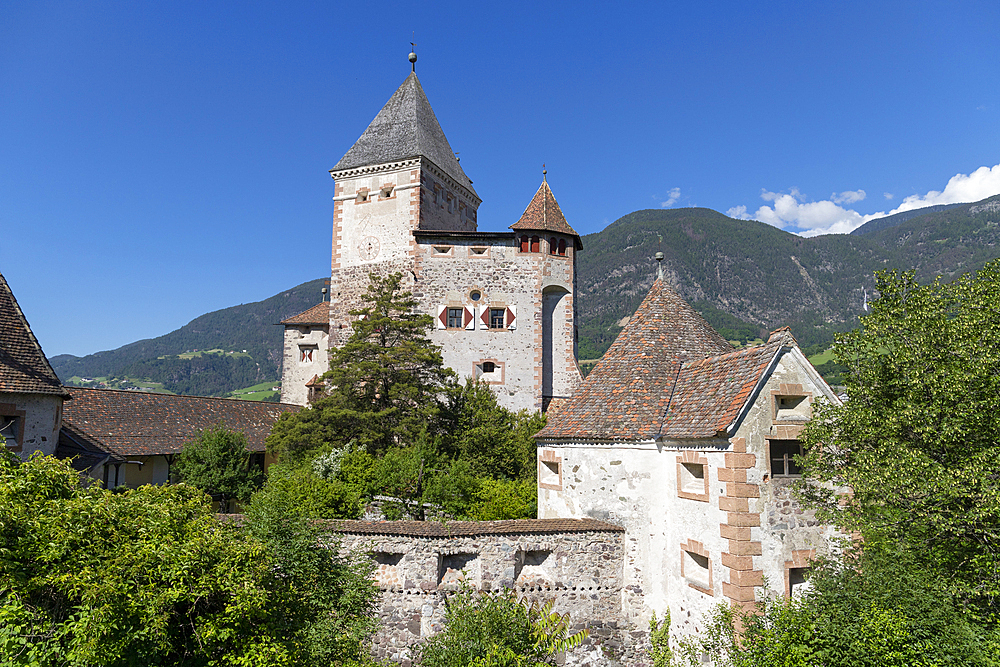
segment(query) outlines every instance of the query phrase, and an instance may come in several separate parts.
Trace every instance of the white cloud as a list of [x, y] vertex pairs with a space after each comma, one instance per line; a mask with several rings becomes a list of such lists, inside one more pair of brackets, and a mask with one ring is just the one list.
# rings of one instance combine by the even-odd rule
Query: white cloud
[[661, 207], [666, 208], [672, 205], [677, 202], [680, 197], [680, 187], [675, 187], [668, 192], [666, 200], [661, 202]]
[[849, 204], [864, 200], [866, 197], [866, 192], [860, 189], [856, 191], [846, 191], [839, 194], [835, 193], [831, 194], [831, 200], [837, 204]]
[[886, 200], [892, 200], [895, 196], [891, 193], [886, 192], [882, 194]]
[[[824, 234], [848, 233], [870, 220], [902, 212], [939, 204], [973, 202], [1000, 193], [1000, 163], [992, 168], [984, 166], [967, 175], [958, 174], [951, 178], [942, 191], [930, 191], [924, 195], [913, 195], [906, 197], [898, 207], [890, 211], [864, 215], [840, 205], [856, 203], [867, 196], [864, 190], [848, 191], [833, 194], [829, 200], [810, 202], [797, 188], [791, 188], [786, 194], [762, 190], [761, 199], [773, 204], [761, 206], [752, 214], [742, 205], [730, 208], [726, 213], [731, 217], [742, 219], [755, 219], [780, 228], [793, 227], [789, 230], [806, 237]], [[895, 197], [892, 193], [884, 193], [885, 200], [890, 200]]]

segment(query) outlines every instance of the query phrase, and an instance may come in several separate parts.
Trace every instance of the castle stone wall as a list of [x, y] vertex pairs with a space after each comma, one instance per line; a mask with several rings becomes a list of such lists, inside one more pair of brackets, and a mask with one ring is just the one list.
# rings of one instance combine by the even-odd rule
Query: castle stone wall
[[[380, 628], [374, 640], [373, 655], [407, 665], [415, 658], [415, 646], [424, 638], [441, 631], [444, 626], [445, 599], [463, 584], [482, 592], [512, 588], [525, 598], [542, 603], [554, 599], [554, 612], [569, 614], [572, 629], [590, 629], [590, 638], [566, 657], [566, 664], [635, 664], [647, 633], [629, 628], [621, 616], [623, 562], [625, 557], [624, 534], [617, 527], [597, 522], [600, 530], [571, 530], [567, 521], [528, 520], [512, 522], [455, 522], [441, 525], [431, 522], [341, 522], [336, 534], [342, 548], [369, 551], [376, 563], [376, 577], [382, 592]], [[421, 534], [424, 529], [439, 534]]]
[[316, 325], [308, 326], [299, 326], [285, 325], [281, 395], [281, 402], [299, 405], [308, 405], [308, 388], [304, 385], [317, 375], [321, 377], [329, 368], [329, 351], [330, 345], [328, 327]]
[[18, 454], [22, 460], [26, 460], [37, 450], [46, 455], [54, 455], [57, 446], [59, 430], [61, 426], [63, 398], [59, 396], [40, 394], [4, 393], [0, 395], [0, 421], [6, 421], [5, 417], [18, 419], [19, 427], [18, 445], [10, 444], [7, 449]]

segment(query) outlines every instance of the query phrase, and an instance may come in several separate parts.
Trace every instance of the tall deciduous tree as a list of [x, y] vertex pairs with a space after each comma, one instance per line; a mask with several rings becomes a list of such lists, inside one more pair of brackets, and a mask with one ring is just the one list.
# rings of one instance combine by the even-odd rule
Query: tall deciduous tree
[[119, 494], [83, 483], [67, 461], [37, 456], [24, 463], [0, 452], [0, 665], [59, 667], [66, 665], [207, 667], [211, 665], [254, 665], [260, 667], [350, 663], [367, 659], [367, 641], [373, 630], [377, 591], [370, 579], [371, 569], [366, 558], [345, 556], [319, 543], [318, 528], [279, 503], [254, 502], [243, 526], [218, 521], [203, 493], [185, 485], [145, 486]]
[[848, 369], [845, 379], [849, 399], [841, 406], [820, 407], [805, 433], [805, 493], [822, 518], [863, 537], [864, 549], [893, 553], [903, 548], [917, 564], [945, 581], [961, 603], [979, 611], [980, 620], [995, 626], [1000, 592], [1000, 261], [991, 262], [975, 275], [965, 275], [951, 283], [917, 284], [913, 273], [883, 272], [876, 277], [880, 296], [857, 330], [841, 335], [835, 347], [838, 362]]
[[251, 464], [247, 438], [242, 432], [231, 430], [219, 424], [201, 432], [195, 440], [186, 444], [174, 463], [174, 469], [182, 481], [198, 488], [220, 501], [220, 507], [225, 510], [230, 499], [246, 501], [260, 485], [264, 472]]
[[352, 324], [354, 332], [348, 342], [333, 352], [329, 371], [323, 378], [330, 391], [308, 410], [284, 416], [277, 422], [268, 439], [268, 447], [282, 458], [295, 460], [332, 443], [336, 446], [353, 441], [373, 454], [385, 452], [393, 446], [413, 444], [426, 431], [446, 428], [439, 417], [446, 410], [456, 386], [454, 372], [445, 367], [438, 347], [431, 343], [426, 334], [432, 322], [430, 315], [415, 313], [416, 299], [401, 287], [402, 274], [397, 273], [384, 277], [372, 273], [362, 308], [350, 312], [356, 319]]

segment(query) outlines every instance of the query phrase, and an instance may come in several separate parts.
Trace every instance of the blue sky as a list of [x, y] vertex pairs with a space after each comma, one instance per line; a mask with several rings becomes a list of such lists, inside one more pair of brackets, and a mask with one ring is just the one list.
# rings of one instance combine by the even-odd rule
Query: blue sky
[[806, 234], [849, 230], [875, 214], [932, 203], [977, 200], [1000, 191], [1000, 7], [998, 2], [532, 3], [54, 2], [0, 2], [0, 265], [47, 354], [86, 354], [165, 333], [208, 311], [264, 298], [329, 271], [333, 185], [328, 173], [407, 75], [411, 32], [417, 44], [417, 73], [454, 150], [481, 197], [480, 229], [500, 230], [515, 222], [540, 183], [542, 162], [568, 221], [585, 235], [639, 208], [702, 206]]

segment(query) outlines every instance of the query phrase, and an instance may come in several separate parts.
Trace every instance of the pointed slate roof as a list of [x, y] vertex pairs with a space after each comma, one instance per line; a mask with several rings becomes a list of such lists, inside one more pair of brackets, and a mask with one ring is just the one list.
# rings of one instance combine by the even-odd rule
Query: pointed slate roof
[[40, 393], [68, 397], [68, 393], [62, 386], [61, 382], [53, 370], [31, 330], [5, 278], [0, 273], [0, 393]]
[[331, 171], [336, 172], [364, 166], [387, 163], [420, 156], [427, 158], [458, 183], [474, 193], [471, 182], [462, 169], [444, 134], [415, 73], [411, 73], [376, 116], [362, 135]]
[[330, 303], [324, 301], [300, 313], [287, 318], [279, 323], [283, 325], [329, 325], [330, 321]]
[[541, 230], [555, 232], [570, 235], [579, 238], [578, 234], [567, 222], [546, 180], [544, 180], [519, 220], [509, 227], [515, 230]]
[[573, 395], [549, 420], [547, 425], [535, 438], [581, 438], [643, 440], [656, 437], [677, 382], [683, 363], [731, 353], [732, 347], [662, 279], [656, 281], [632, 318], [609, 349]]

